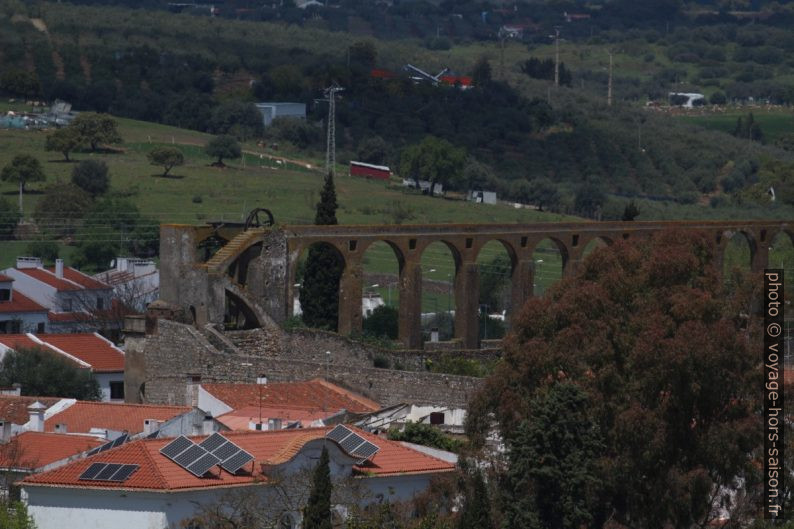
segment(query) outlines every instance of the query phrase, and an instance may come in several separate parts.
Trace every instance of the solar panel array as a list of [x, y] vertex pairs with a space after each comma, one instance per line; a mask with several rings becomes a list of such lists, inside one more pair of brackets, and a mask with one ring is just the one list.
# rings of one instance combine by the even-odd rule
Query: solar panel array
[[253, 460], [253, 456], [218, 433], [215, 433], [198, 444], [183, 436], [177, 438], [160, 450], [162, 454], [196, 476], [201, 477], [214, 466], [219, 465], [229, 473], [234, 474], [247, 463]]
[[87, 454], [87, 456], [91, 456], [104, 451], [120, 446], [129, 440], [129, 435], [125, 433], [115, 439], [104, 444], [91, 450]]
[[221, 460], [220, 466], [224, 469], [233, 474], [240, 470], [243, 466], [254, 459], [253, 456], [220, 434], [215, 433], [200, 443], [200, 446]]
[[379, 450], [378, 446], [370, 442], [343, 425], [337, 425], [334, 429], [329, 432], [326, 437], [336, 442], [345, 452], [354, 457], [361, 459], [362, 462], [374, 456]]
[[125, 482], [139, 467], [139, 465], [108, 463], [93, 463], [79, 476], [79, 480], [103, 481], [116, 482]]

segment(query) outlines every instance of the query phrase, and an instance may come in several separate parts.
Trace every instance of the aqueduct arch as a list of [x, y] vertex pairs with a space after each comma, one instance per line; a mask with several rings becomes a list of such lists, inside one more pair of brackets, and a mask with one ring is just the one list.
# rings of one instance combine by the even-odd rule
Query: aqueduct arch
[[[344, 263], [339, 292], [339, 333], [344, 334], [360, 331], [362, 322], [361, 305], [363, 286], [363, 255], [370, 245], [382, 241], [391, 247], [399, 263], [399, 336], [405, 347], [416, 348], [422, 345], [420, 320], [422, 279], [421, 254], [433, 242], [444, 242], [451, 250], [455, 260], [454, 285], [457, 309], [455, 313], [456, 338], [468, 349], [478, 345], [478, 303], [479, 283], [478, 254], [488, 241], [497, 240], [506, 248], [511, 261], [511, 306], [520, 307], [532, 295], [535, 270], [533, 251], [542, 240], [550, 238], [561, 252], [563, 277], [578, 271], [587, 245], [597, 238], [608, 244], [618, 240], [648, 236], [670, 228], [699, 230], [708, 233], [716, 245], [719, 262], [731, 237], [739, 231], [751, 242], [751, 269], [758, 272], [767, 266], [771, 242], [781, 231], [791, 238], [794, 230], [787, 221], [684, 221], [680, 222], [595, 222], [539, 224], [480, 224], [353, 226], [289, 226], [245, 230], [243, 226], [205, 226], [163, 225], [161, 231], [162, 299], [184, 307], [195, 306], [197, 323], [218, 323], [223, 321], [224, 281], [231, 281], [274, 321], [281, 322], [291, 315], [297, 262], [302, 251], [316, 243], [329, 244], [338, 251]], [[228, 242], [206, 261], [200, 256], [199, 242], [215, 236]], [[237, 282], [242, 276], [244, 285]]]

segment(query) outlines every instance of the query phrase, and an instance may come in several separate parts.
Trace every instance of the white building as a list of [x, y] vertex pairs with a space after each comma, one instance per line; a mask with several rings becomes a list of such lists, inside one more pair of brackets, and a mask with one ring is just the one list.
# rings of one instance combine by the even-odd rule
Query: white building
[[143, 259], [120, 257], [114, 260], [112, 269], [93, 276], [96, 280], [113, 288], [114, 298], [121, 301], [127, 306], [143, 313], [148, 305], [159, 298], [159, 271], [154, 261]]
[[306, 105], [303, 103], [289, 102], [263, 102], [254, 104], [263, 116], [263, 123], [265, 127], [270, 126], [275, 118], [287, 118], [306, 119]]
[[48, 309], [13, 289], [14, 278], [0, 274], [0, 334], [7, 334], [27, 332], [48, 332]]
[[[375, 454], [359, 455], [347, 444], [328, 438], [330, 427], [262, 432], [230, 432], [224, 434], [226, 440], [249, 454], [242, 457], [242, 467], [233, 474], [220, 466], [209, 465], [191, 473], [184, 466], [164, 455], [161, 450], [181, 454], [207, 438], [187, 440], [160, 439], [135, 441], [51, 471], [29, 477], [21, 482], [23, 499], [27, 502], [29, 512], [39, 529], [60, 529], [67, 527], [129, 529], [177, 527], [187, 522], [203, 506], [211, 506], [236, 493], [252, 493], [263, 509], [262, 513], [286, 528], [300, 527], [302, 505], [295, 505], [295, 498], [305, 497], [311, 482], [310, 476], [324, 446], [329, 452], [331, 476], [338, 486], [354, 487], [357, 492], [344, 504], [335, 505], [335, 511], [342, 514], [353, 504], [407, 501], [427, 489], [432, 477], [455, 470], [454, 464], [420, 452], [400, 443], [382, 439], [357, 429], [348, 430], [375, 448]], [[94, 479], [110, 464], [129, 465], [121, 477], [113, 481]], [[276, 485], [290, 489], [290, 493], [279, 495]], [[181, 443], [184, 448], [177, 448], [172, 442]]]

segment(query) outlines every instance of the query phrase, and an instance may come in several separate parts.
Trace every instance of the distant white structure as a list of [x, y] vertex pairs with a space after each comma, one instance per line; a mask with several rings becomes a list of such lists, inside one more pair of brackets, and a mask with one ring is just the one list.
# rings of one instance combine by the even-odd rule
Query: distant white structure
[[[362, 297], [362, 316], [366, 318], [366, 317], [370, 316], [375, 309], [380, 306], [385, 305], [385, 303], [381, 295], [377, 293], [369, 292]], [[293, 316], [302, 316], [302, 310], [299, 298], [299, 294], [295, 294], [293, 302]]]
[[468, 200], [472, 202], [479, 203], [495, 205], [497, 204], [497, 193], [493, 191], [474, 190], [469, 192]]
[[705, 98], [704, 94], [696, 93], [688, 93], [674, 92], [670, 92], [668, 95], [669, 99], [676, 97], [687, 97], [687, 101], [680, 105], [685, 108], [693, 108], [695, 101], [702, 100], [705, 102]]
[[113, 268], [95, 275], [94, 278], [113, 287], [115, 298], [120, 300], [129, 306], [141, 312], [145, 310], [147, 305], [159, 298], [159, 272], [155, 262], [151, 260], [123, 257], [117, 257], [112, 263]]
[[263, 116], [263, 123], [265, 127], [271, 126], [273, 119], [286, 117], [291, 118], [306, 119], [306, 105], [303, 103], [289, 102], [263, 102], [254, 104]]
[[[430, 194], [430, 188], [431, 184], [429, 181], [421, 180], [419, 182], [419, 188], [423, 193]], [[440, 183], [436, 183], [433, 187], [433, 191], [432, 193], [434, 196], [443, 194], [443, 185]], [[416, 181], [412, 179], [403, 178], [403, 187], [416, 188]]]

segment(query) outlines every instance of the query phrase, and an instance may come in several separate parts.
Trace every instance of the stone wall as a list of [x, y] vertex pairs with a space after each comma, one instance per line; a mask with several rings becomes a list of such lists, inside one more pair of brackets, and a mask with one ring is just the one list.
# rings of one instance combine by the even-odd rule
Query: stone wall
[[[371, 361], [376, 353], [365, 345], [350, 341], [333, 334], [302, 331], [281, 334], [260, 329], [230, 333], [226, 336], [229, 340], [222, 349], [216, 348], [203, 333], [191, 326], [166, 320], [159, 320], [156, 334], [147, 336], [142, 356], [145, 367], [145, 402], [187, 405], [192, 401], [196, 382], [229, 382], [254, 381], [257, 376], [264, 375], [271, 381], [292, 381], [323, 377], [386, 405], [403, 403], [465, 407], [468, 400], [481, 384], [482, 379], [433, 373], [420, 370], [408, 371], [374, 368]], [[414, 366], [423, 369], [424, 361], [420, 355], [409, 362], [409, 354], [391, 352]]]

